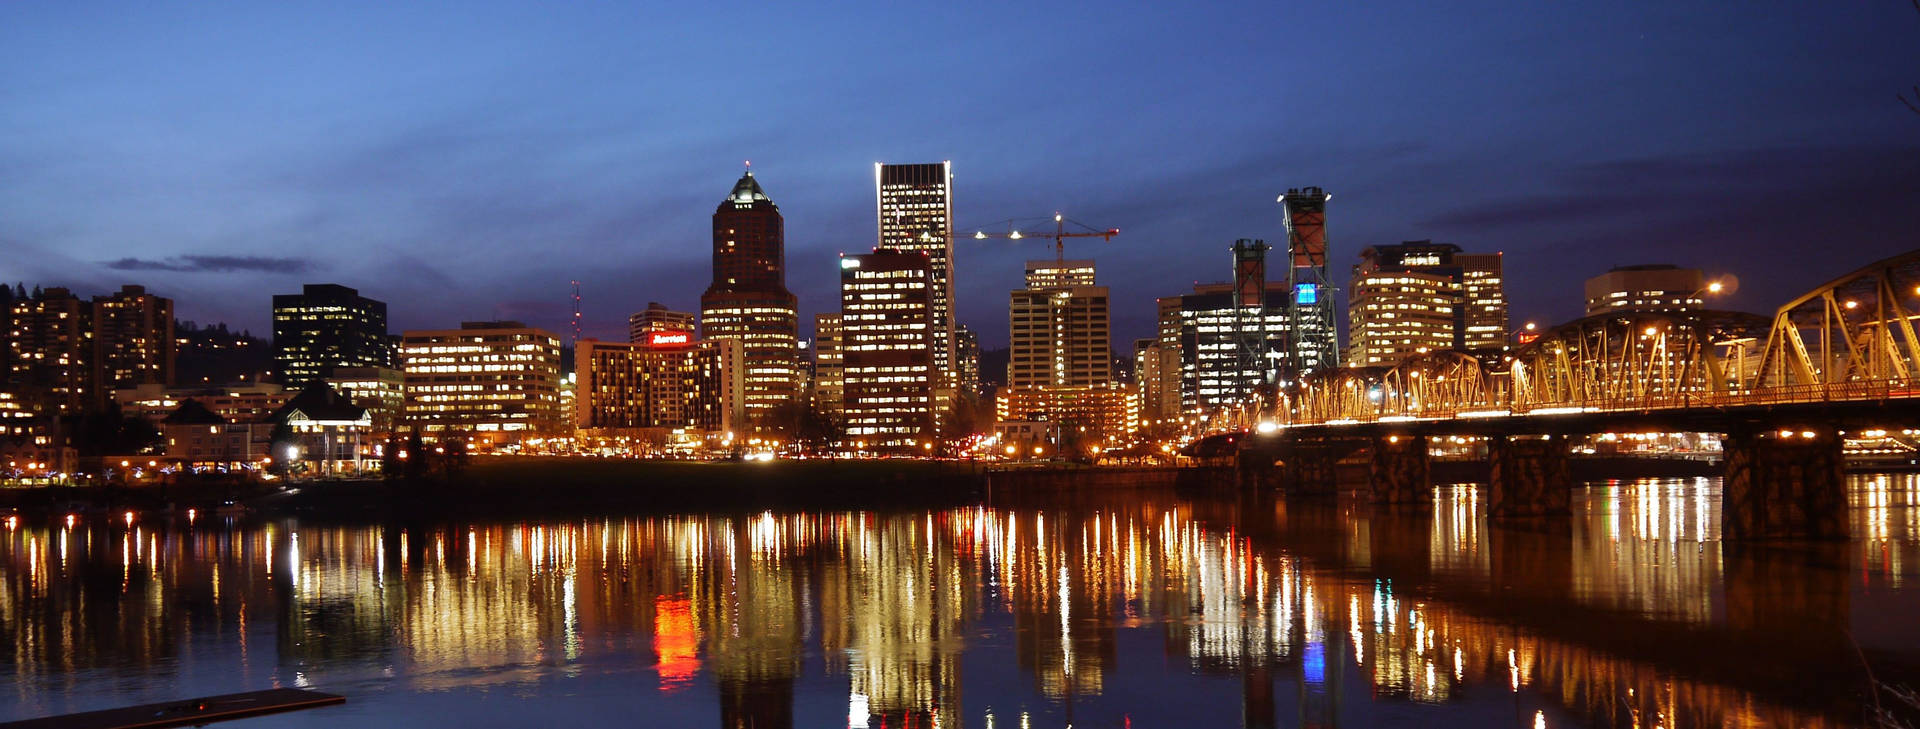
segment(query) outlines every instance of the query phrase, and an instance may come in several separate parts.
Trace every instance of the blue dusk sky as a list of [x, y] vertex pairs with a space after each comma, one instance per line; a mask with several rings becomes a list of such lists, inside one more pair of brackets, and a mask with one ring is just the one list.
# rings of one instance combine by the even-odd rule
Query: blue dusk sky
[[[1906, 0], [1819, 2], [1507, 2], [965, 3], [0, 2], [0, 279], [100, 293], [133, 282], [175, 299], [180, 318], [266, 330], [270, 295], [336, 281], [388, 302], [395, 330], [505, 317], [565, 331], [571, 278], [583, 281], [586, 335], [623, 338], [625, 316], [652, 300], [691, 311], [709, 278], [709, 218], [747, 161], [786, 217], [788, 281], [806, 315], [838, 308], [836, 253], [868, 251], [876, 240], [871, 163], [953, 160], [959, 227], [1055, 213], [1124, 232], [1111, 243], [1071, 241], [1070, 257], [1093, 257], [1114, 298], [1116, 349], [1150, 332], [1154, 298], [1227, 277], [1233, 238], [1284, 239], [1277, 194], [1292, 186], [1327, 188], [1335, 281], [1345, 281], [1361, 247], [1426, 238], [1504, 254], [1515, 324], [1577, 317], [1580, 281], [1616, 265], [1667, 261], [1740, 277], [1726, 307], [1764, 311], [1836, 274], [1920, 244], [1920, 119], [1895, 97], [1920, 82], [1920, 13]], [[1022, 260], [1051, 256], [1043, 241], [956, 243], [958, 316], [991, 347], [1007, 341], [1007, 291], [1019, 284]]]

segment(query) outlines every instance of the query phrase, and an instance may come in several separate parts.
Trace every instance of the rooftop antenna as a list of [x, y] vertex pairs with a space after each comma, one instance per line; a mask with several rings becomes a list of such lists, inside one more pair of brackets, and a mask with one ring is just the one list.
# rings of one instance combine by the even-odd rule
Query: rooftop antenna
[[580, 280], [571, 280], [572, 290], [571, 298], [572, 306], [572, 333], [573, 339], [571, 344], [576, 347], [581, 335], [581, 326], [582, 322], [581, 305]]

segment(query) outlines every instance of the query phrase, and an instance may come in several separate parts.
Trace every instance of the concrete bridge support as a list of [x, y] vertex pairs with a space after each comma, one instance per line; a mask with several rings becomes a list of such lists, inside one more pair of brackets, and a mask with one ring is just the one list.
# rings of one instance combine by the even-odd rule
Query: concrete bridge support
[[1430, 506], [1432, 501], [1431, 466], [1428, 454], [1428, 439], [1424, 436], [1409, 436], [1394, 435], [1372, 438], [1368, 476], [1372, 502], [1381, 505], [1406, 506]]
[[1849, 536], [1841, 438], [1833, 428], [1795, 428], [1776, 431], [1728, 433], [1723, 443], [1726, 461], [1722, 503], [1722, 539], [1733, 541], [1774, 540], [1845, 540]]
[[1489, 512], [1494, 517], [1530, 517], [1566, 515], [1570, 513], [1570, 494], [1572, 483], [1568, 462], [1567, 441], [1562, 437], [1528, 438], [1493, 436], [1488, 438], [1488, 453], [1490, 464]]

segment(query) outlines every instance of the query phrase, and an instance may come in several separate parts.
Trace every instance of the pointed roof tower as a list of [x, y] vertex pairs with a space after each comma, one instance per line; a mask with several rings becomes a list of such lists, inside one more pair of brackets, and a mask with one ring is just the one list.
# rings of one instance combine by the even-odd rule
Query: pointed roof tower
[[749, 168], [736, 183], [729, 195], [729, 201], [738, 206], [750, 205], [757, 202], [772, 203], [771, 199], [766, 195], [755, 179]]

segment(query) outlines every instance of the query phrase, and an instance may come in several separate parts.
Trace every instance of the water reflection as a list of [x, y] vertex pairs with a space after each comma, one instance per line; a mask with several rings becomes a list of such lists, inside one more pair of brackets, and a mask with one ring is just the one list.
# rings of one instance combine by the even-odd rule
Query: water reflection
[[[375, 717], [426, 693], [567, 696], [608, 716], [632, 718], [633, 707], [705, 707], [690, 716], [727, 726], [961, 726], [1160, 725], [1331, 726], [1409, 717], [1461, 726], [1595, 723], [1612, 726], [1841, 726], [1857, 719], [1868, 698], [1845, 630], [1853, 629], [1883, 677], [1911, 678], [1920, 655], [1897, 626], [1914, 601], [1907, 574], [1920, 546], [1920, 478], [1868, 477], [1854, 482], [1855, 543], [1826, 550], [1729, 550], [1720, 542], [1715, 481], [1603, 483], [1577, 493], [1572, 520], [1494, 527], [1474, 486], [1440, 488], [1430, 515], [1372, 514], [1361, 508], [1147, 495], [1116, 497], [1101, 508], [977, 508], [899, 515], [861, 513], [659, 517], [530, 524], [324, 527], [285, 522], [255, 528], [114, 521], [10, 525], [0, 545], [0, 633], [10, 642], [5, 719], [247, 688], [293, 685], [362, 689], [347, 710]], [[514, 722], [511, 717], [465, 707], [467, 723]]]

